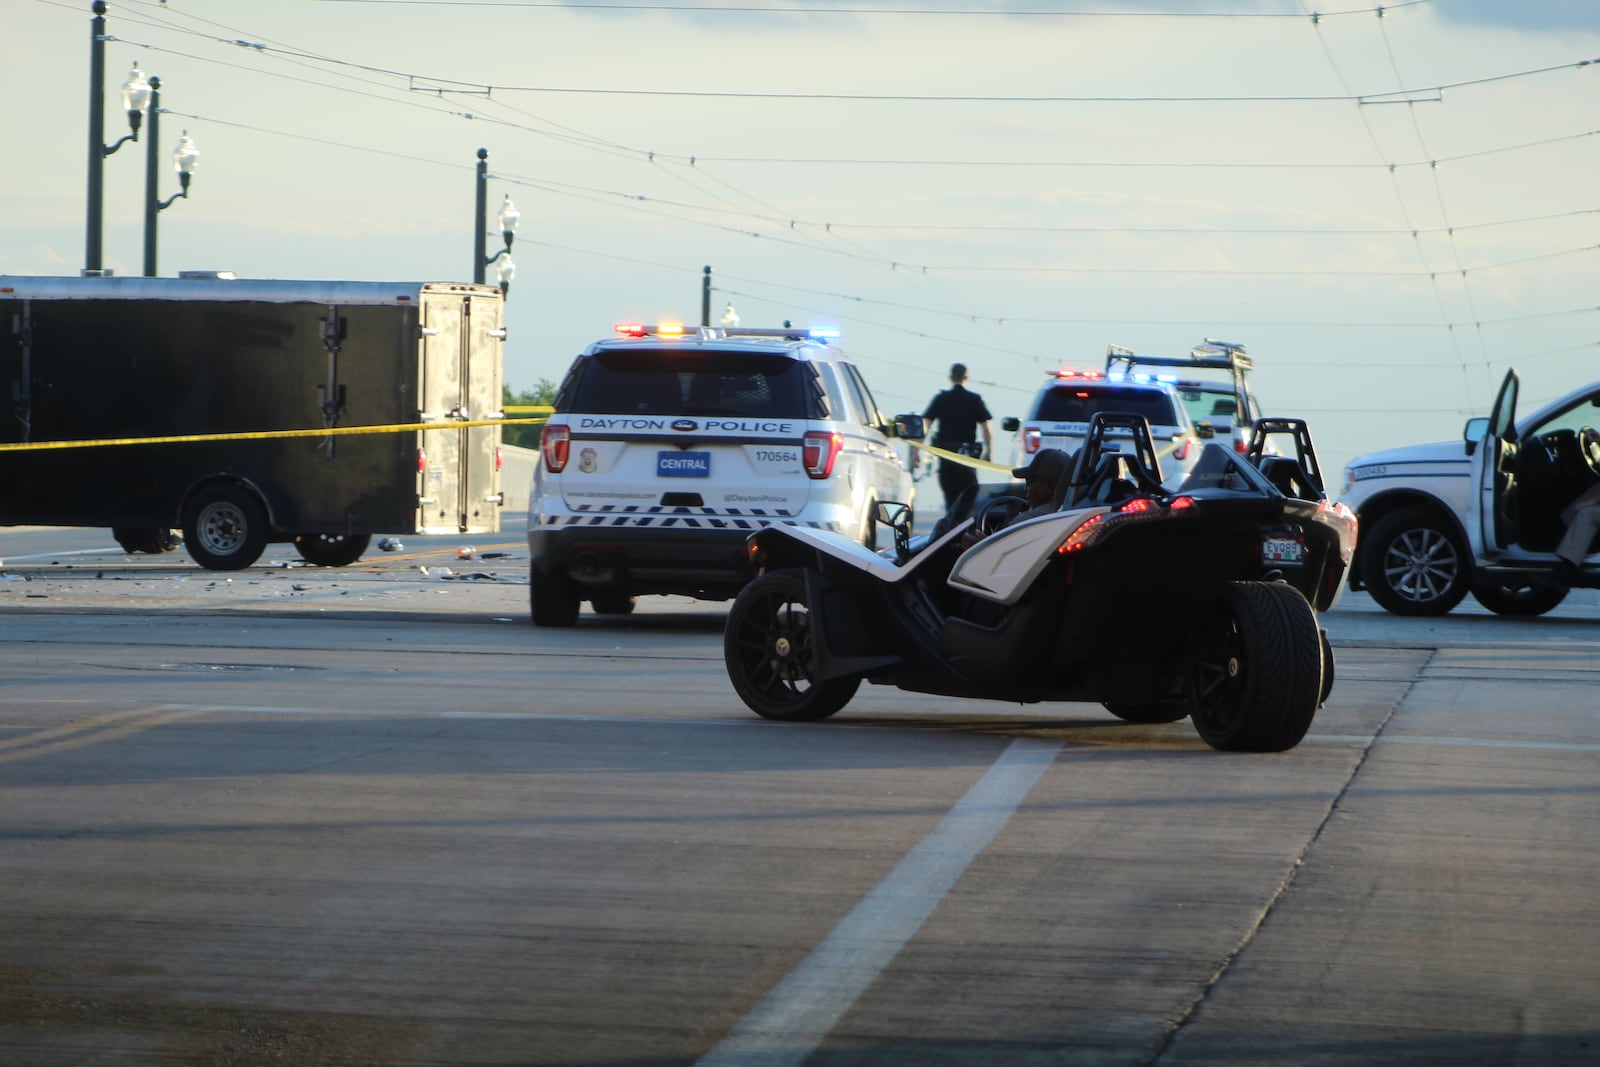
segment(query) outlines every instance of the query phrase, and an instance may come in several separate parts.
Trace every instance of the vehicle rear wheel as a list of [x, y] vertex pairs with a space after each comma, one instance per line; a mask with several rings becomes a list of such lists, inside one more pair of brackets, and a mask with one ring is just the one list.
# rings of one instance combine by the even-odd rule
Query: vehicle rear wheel
[[370, 535], [316, 534], [299, 534], [294, 539], [295, 548], [304, 560], [314, 565], [325, 567], [341, 567], [357, 562], [370, 544]]
[[1479, 604], [1496, 614], [1515, 617], [1533, 617], [1545, 614], [1564, 601], [1567, 595], [1567, 590], [1540, 587], [1531, 583], [1518, 586], [1498, 583], [1487, 583], [1473, 586], [1472, 594]]
[[1441, 615], [1455, 607], [1468, 592], [1471, 567], [1468, 551], [1451, 522], [1425, 507], [1406, 507], [1383, 517], [1361, 539], [1361, 577], [1373, 600], [1393, 614], [1408, 616]]
[[125, 552], [132, 554], [161, 554], [172, 551], [182, 543], [182, 538], [177, 532], [166, 528], [112, 528], [112, 535]]
[[531, 617], [533, 625], [540, 627], [572, 627], [576, 623], [579, 611], [579, 598], [571, 580], [564, 574], [555, 572], [544, 573], [533, 567], [530, 571], [530, 595]]
[[805, 597], [805, 584], [798, 570], [776, 571], [753, 580], [739, 594], [729, 611], [723, 640], [726, 670], [737, 694], [756, 713], [766, 718], [789, 721], [817, 721], [832, 715], [845, 706], [859, 687], [860, 679], [855, 677], [816, 681], [809, 610]]
[[213, 570], [237, 570], [247, 568], [259, 558], [267, 545], [267, 519], [264, 507], [251, 491], [232, 484], [218, 484], [199, 489], [186, 508], [183, 530], [185, 546], [192, 558], [203, 567]]
[[1202, 609], [1196, 622], [1190, 670], [1191, 717], [1198, 733], [1211, 747], [1228, 751], [1277, 752], [1294, 747], [1308, 731], [1322, 694], [1324, 646], [1314, 610], [1297, 589], [1280, 583], [1234, 582]]
[[595, 594], [589, 599], [595, 613], [617, 615], [628, 615], [634, 612], [637, 598], [622, 591], [615, 591]]
[[1176, 722], [1190, 715], [1190, 705], [1183, 701], [1161, 701], [1147, 704], [1133, 704], [1114, 702], [1101, 702], [1106, 710], [1125, 722], [1140, 724], [1154, 724]]

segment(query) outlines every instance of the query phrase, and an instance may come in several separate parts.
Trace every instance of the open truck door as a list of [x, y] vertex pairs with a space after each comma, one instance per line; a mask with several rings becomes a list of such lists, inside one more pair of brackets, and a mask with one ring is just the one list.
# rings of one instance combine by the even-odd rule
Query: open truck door
[[1472, 502], [1469, 506], [1468, 532], [1480, 544], [1476, 547], [1481, 555], [1492, 556], [1517, 543], [1520, 538], [1520, 490], [1516, 475], [1520, 443], [1516, 437], [1515, 417], [1520, 378], [1514, 368], [1507, 372], [1485, 425], [1484, 420], [1468, 420], [1465, 443], [1471, 454]]
[[[501, 350], [505, 334], [502, 319], [503, 301], [479, 292], [462, 292], [459, 287], [426, 286], [422, 293], [419, 413], [422, 421], [470, 422], [499, 417], [501, 406]], [[500, 426], [465, 426], [423, 430], [419, 435], [421, 452], [418, 470], [418, 527], [423, 533], [491, 533], [499, 531], [499, 511], [502, 500], [499, 483]]]

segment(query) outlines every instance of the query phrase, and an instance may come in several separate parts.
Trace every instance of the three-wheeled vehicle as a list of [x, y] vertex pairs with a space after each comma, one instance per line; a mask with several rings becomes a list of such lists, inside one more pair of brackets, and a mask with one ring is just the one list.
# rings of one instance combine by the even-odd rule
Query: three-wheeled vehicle
[[[830, 531], [773, 525], [751, 536], [747, 547], [757, 572], [730, 609], [723, 642], [727, 672], [742, 701], [763, 717], [795, 721], [820, 721], [843, 708], [864, 680], [910, 691], [1011, 702], [1096, 701], [1128, 723], [1166, 723], [1188, 717], [1207, 744], [1226, 751], [1284, 751], [1299, 743], [1333, 686], [1334, 658], [1316, 614], [1336, 604], [1354, 548], [1357, 522], [1346, 507], [1328, 500], [1308, 428], [1300, 419], [1262, 419], [1255, 426], [1247, 453], [1213, 441], [1191, 471], [1165, 486], [1148, 426], [1139, 415], [1097, 414], [1068, 474], [1056, 488], [1055, 509], [1019, 515], [1028, 503], [1011, 491], [981, 499], [920, 543], [910, 535], [910, 509], [885, 503], [879, 521], [895, 529], [895, 549], [879, 554]], [[903, 416], [902, 436], [917, 436], [916, 416]], [[1267, 440], [1294, 442], [1268, 455]]]

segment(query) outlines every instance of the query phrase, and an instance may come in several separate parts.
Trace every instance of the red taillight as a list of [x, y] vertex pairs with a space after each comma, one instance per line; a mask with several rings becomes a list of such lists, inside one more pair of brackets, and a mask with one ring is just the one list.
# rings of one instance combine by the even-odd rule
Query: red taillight
[[552, 424], [547, 422], [541, 431], [540, 446], [546, 469], [552, 473], [560, 473], [568, 462], [570, 443], [570, 430], [565, 424]]
[[494, 468], [497, 473], [503, 471], [503, 453], [501, 448], [497, 446], [494, 452]]
[[808, 431], [803, 438], [803, 462], [808, 476], [814, 479], [825, 479], [830, 475], [838, 455], [842, 448], [844, 439], [842, 433], [826, 431]]
[[416, 469], [419, 474], [425, 473], [427, 466], [427, 459], [425, 449], [418, 448], [416, 455]]
[[1246, 454], [1249, 449], [1249, 443], [1245, 440], [1236, 436], [1234, 439], [1234, 448], [1237, 453], [1242, 454]]
[[1023, 434], [1023, 448], [1025, 453], [1030, 455], [1038, 452], [1041, 445], [1041, 431], [1035, 427], [1025, 427]]

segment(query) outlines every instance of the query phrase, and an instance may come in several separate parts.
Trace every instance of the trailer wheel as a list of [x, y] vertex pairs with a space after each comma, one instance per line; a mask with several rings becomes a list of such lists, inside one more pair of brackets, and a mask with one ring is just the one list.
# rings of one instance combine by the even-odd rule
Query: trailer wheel
[[200, 489], [186, 507], [183, 530], [186, 549], [193, 559], [203, 567], [213, 570], [236, 570], [248, 567], [260, 557], [267, 543], [267, 520], [265, 510], [253, 493], [232, 484], [219, 484]]
[[1134, 704], [1118, 702], [1102, 702], [1103, 707], [1118, 718], [1126, 722], [1138, 724], [1156, 724], [1176, 722], [1190, 715], [1190, 705], [1184, 701], [1159, 701], [1145, 704]]
[[729, 611], [724, 636], [725, 666], [736, 693], [752, 710], [765, 718], [790, 721], [816, 721], [829, 717], [844, 707], [859, 688], [859, 676], [816, 681], [808, 606], [805, 599], [805, 585], [799, 571], [776, 571], [753, 580], [741, 591]]
[[570, 579], [564, 574], [557, 572], [543, 573], [535, 567], [530, 570], [530, 603], [532, 624], [538, 627], [573, 627], [576, 623], [579, 611], [579, 598]]
[[1299, 591], [1286, 584], [1236, 581], [1201, 609], [1196, 625], [1190, 668], [1191, 717], [1198, 733], [1211, 747], [1228, 751], [1277, 752], [1294, 747], [1308, 731], [1322, 695], [1324, 646], [1314, 611]]
[[370, 544], [370, 535], [318, 534], [300, 534], [295, 537], [293, 542], [302, 559], [314, 565], [324, 567], [342, 567], [357, 562]]
[[160, 554], [172, 551], [182, 543], [182, 537], [174, 530], [163, 528], [112, 528], [112, 535], [127, 554]]

